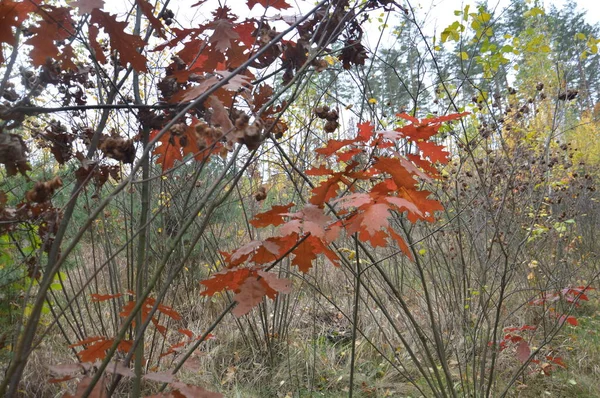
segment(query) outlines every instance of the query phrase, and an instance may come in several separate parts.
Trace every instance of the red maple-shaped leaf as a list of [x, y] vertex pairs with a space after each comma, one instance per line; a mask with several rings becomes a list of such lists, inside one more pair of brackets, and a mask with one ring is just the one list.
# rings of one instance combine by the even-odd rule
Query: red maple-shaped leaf
[[561, 367], [566, 369], [567, 367], [567, 366], [561, 357], [547, 356], [546, 355], [546, 359], [551, 362]]
[[396, 242], [403, 253], [412, 261], [414, 261], [414, 258], [412, 253], [410, 249], [403, 238], [392, 228], [390, 227], [387, 231], [390, 237]]
[[[78, 384], [74, 395], [66, 393], [63, 396], [63, 398], [79, 398], [83, 397], [86, 391], [91, 383], [93, 379], [91, 376], [85, 376]], [[85, 396], [92, 398], [107, 398], [105, 382], [106, 382], [106, 377], [103, 376], [100, 381], [95, 385], [90, 393]]]
[[[64, 7], [49, 7], [42, 15], [43, 19], [38, 22], [38, 26], [31, 27], [29, 30], [32, 35], [24, 42], [32, 46], [30, 56], [34, 65], [40, 66], [45, 64], [48, 58], [53, 59], [58, 58], [59, 50], [55, 42], [56, 41], [68, 39], [72, 34], [68, 27], [73, 25], [73, 21], [69, 12], [71, 9]], [[66, 54], [63, 54], [63, 63], [65, 59]]]
[[428, 118], [420, 120], [405, 113], [398, 114], [397, 116], [411, 122], [411, 124], [397, 129], [400, 132], [414, 141], [427, 140], [437, 133], [443, 122], [445, 122], [458, 119], [470, 113], [468, 112], [458, 114], [454, 114], [437, 117]]
[[[153, 153], [158, 156], [157, 163], [161, 164], [163, 171], [171, 169], [174, 165], [175, 160], [181, 161], [183, 158], [181, 151], [181, 147], [177, 141], [177, 137], [173, 136], [170, 132], [166, 132], [159, 140], [160, 145], [154, 148]], [[153, 130], [150, 135], [151, 140], [158, 135], [159, 131], [157, 130]]]
[[311, 204], [307, 204], [303, 209], [298, 212], [285, 214], [293, 219], [280, 227], [280, 233], [283, 235], [287, 235], [295, 233], [299, 235], [308, 234], [320, 238], [324, 238], [327, 225], [332, 221], [331, 217], [324, 214], [323, 209]]
[[198, 386], [193, 385], [180, 382], [171, 383], [171, 385], [174, 389], [172, 393], [173, 398], [224, 398], [223, 394], [218, 393], [210, 391]]
[[250, 275], [250, 269], [246, 268], [237, 268], [235, 269], [229, 269], [215, 273], [208, 279], [202, 280], [200, 283], [206, 287], [207, 289], [201, 293], [201, 295], [210, 296], [214, 295], [214, 294], [223, 290], [230, 290], [234, 291], [240, 288], [243, 283]]
[[[46, 24], [44, 23], [37, 29], [39, 32], [25, 41], [25, 43], [33, 47], [30, 53], [30, 57], [33, 65], [40, 66], [45, 64], [48, 58], [53, 59], [57, 57], [59, 51], [54, 42], [53, 36], [57, 31], [55, 24]], [[42, 31], [46, 31], [45, 35]]]
[[314, 248], [312, 244], [313, 239], [309, 237], [303, 241], [294, 249], [293, 253], [294, 257], [292, 260], [292, 264], [298, 266], [298, 268], [301, 272], [305, 273], [309, 272], [313, 262], [317, 257]]
[[232, 312], [236, 317], [240, 317], [248, 313], [256, 306], [261, 303], [267, 292], [265, 286], [259, 281], [257, 277], [248, 277], [239, 288], [239, 291], [235, 294], [233, 298], [237, 303]]
[[[88, 362], [92, 363], [98, 360], [103, 360], [106, 355], [106, 351], [112, 346], [114, 339], [101, 336], [93, 336], [95, 337], [90, 337], [69, 346], [69, 348], [73, 348], [81, 346], [88, 346], [77, 354], [82, 362]], [[128, 352], [131, 348], [133, 342], [126, 340], [120, 342], [117, 348], [122, 352]]]
[[424, 190], [407, 189], [403, 188], [398, 191], [398, 196], [407, 200], [415, 204], [420, 211], [419, 213], [409, 212], [407, 217], [410, 222], [414, 223], [420, 219], [431, 222], [435, 221], [435, 211], [441, 211], [444, 209], [440, 202], [433, 199], [429, 199], [431, 192]]
[[342, 148], [348, 145], [355, 143], [356, 141], [355, 139], [351, 139], [337, 140], [333, 139], [329, 140], [326, 147], [316, 149], [315, 152], [316, 152], [326, 157], [332, 156], [334, 154]]
[[145, 43], [139, 36], [130, 34], [125, 32], [125, 28], [127, 27], [127, 23], [117, 21], [115, 16], [104, 12], [98, 9], [93, 9], [91, 14], [90, 23], [96, 24], [102, 27], [109, 37], [111, 46], [119, 52], [122, 60], [126, 63], [130, 63], [133, 68], [139, 72], [147, 72], [146, 64], [147, 60], [145, 56], [138, 52], [138, 48], [145, 48]]
[[278, 276], [271, 272], [261, 271], [256, 272], [268, 286], [272, 289], [277, 292], [286, 294], [291, 292], [291, 281], [287, 279], [283, 278], [279, 278]]
[[249, 47], [256, 43], [256, 38], [252, 35], [256, 28], [255, 20], [251, 19], [245, 22], [235, 25], [233, 29], [239, 36], [239, 40], [247, 47]]
[[286, 9], [292, 7], [284, 0], [247, 0], [247, 2], [248, 8], [252, 9], [256, 4], [259, 4], [265, 8], [274, 8], [278, 10], [281, 10]]
[[348, 224], [347, 231], [350, 235], [357, 232], [371, 236], [383, 228], [388, 226], [389, 222], [388, 220], [390, 207], [388, 203], [374, 203], [372, 204], [364, 205], [359, 209], [363, 210], [350, 219]]
[[265, 241], [252, 241], [236, 250], [230, 255], [225, 257], [228, 264], [228, 267], [237, 266], [247, 261], [251, 261], [257, 264], [262, 264], [276, 260], [278, 255], [280, 252], [280, 247], [278, 243], [277, 244], [273, 238]]
[[314, 205], [321, 206], [325, 203], [336, 197], [338, 191], [340, 187], [339, 185], [344, 179], [342, 173], [333, 173], [332, 177], [322, 182], [312, 190], [312, 195], [310, 199], [310, 203]]
[[102, 48], [97, 40], [97, 37], [99, 33], [99, 28], [94, 25], [89, 25], [89, 39], [90, 45], [93, 51], [93, 53], [99, 63], [105, 64], [107, 61]]
[[294, 203], [290, 203], [286, 205], [277, 205], [272, 207], [269, 211], [258, 214], [251, 220], [250, 219], [250, 224], [258, 228], [263, 228], [270, 225], [275, 226], [281, 225], [285, 223], [285, 216], [294, 205]]
[[[327, 238], [325, 241], [314, 237], [310, 235], [307, 239], [311, 245], [313, 249], [315, 254], [322, 254], [335, 266], [340, 266], [340, 260], [336, 253], [328, 247], [325, 242], [329, 242], [334, 239], [328, 240]], [[333, 227], [330, 227], [330, 231], [335, 229], [335, 237], [339, 236], [340, 229], [337, 224], [334, 224]]]
[[357, 139], [361, 141], [366, 142], [370, 140], [374, 135], [375, 129], [374, 131], [374, 126], [369, 122], [364, 122], [357, 125], [358, 129]]
[[162, 38], [166, 40], [167, 38], [164, 32], [163, 26], [159, 19], [154, 15], [154, 10], [152, 5], [146, 0], [136, 0], [136, 2], [152, 27], [153, 27], [155, 32]]
[[209, 42], [213, 44], [218, 51], [224, 52], [232, 46], [232, 40], [236, 40], [240, 38], [239, 34], [234, 30], [234, 26], [232, 22], [226, 19], [219, 19], [212, 22], [207, 27], [214, 30], [214, 34], [210, 37]]
[[414, 187], [417, 182], [414, 178], [412, 174], [405, 168], [401, 161], [397, 158], [381, 157], [377, 158], [373, 166], [376, 169], [382, 172], [385, 172], [391, 175], [394, 182], [396, 183], [397, 187]]
[[423, 141], [417, 143], [418, 147], [422, 151], [424, 156], [428, 157], [433, 163], [438, 162], [445, 164], [448, 162], [450, 153], [444, 149], [444, 147], [429, 141]]
[[[142, 317], [142, 321], [145, 322], [148, 318], [152, 309], [156, 302], [156, 300], [152, 298], [148, 297], [144, 301], [142, 306], [140, 310]], [[181, 315], [176, 311], [172, 308], [162, 304], [158, 304], [157, 310], [167, 316], [175, 320], [181, 320]], [[118, 314], [124, 318], [129, 316], [136, 305], [136, 301], [130, 301], [122, 307], [122, 311]], [[166, 334], [166, 327], [158, 322], [157, 318], [152, 316], [151, 321], [159, 332], [164, 335]]]

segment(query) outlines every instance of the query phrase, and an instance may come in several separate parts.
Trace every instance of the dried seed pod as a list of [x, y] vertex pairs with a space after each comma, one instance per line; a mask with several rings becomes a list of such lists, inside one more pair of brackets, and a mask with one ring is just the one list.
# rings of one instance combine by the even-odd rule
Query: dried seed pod
[[26, 199], [31, 202], [43, 203], [50, 200], [56, 189], [63, 185], [61, 178], [57, 176], [51, 180], [44, 182], [36, 182], [35, 187], [26, 193]]
[[324, 130], [329, 133], [333, 133], [337, 128], [339, 125], [339, 123], [337, 121], [329, 120], [325, 123]]
[[265, 186], [260, 186], [256, 194], [255, 195], [255, 200], [257, 201], [261, 201], [265, 199], [266, 199], [267, 195]]
[[99, 148], [107, 157], [126, 163], [133, 163], [135, 156], [135, 147], [132, 139], [126, 139], [119, 137], [107, 137], [100, 143]]

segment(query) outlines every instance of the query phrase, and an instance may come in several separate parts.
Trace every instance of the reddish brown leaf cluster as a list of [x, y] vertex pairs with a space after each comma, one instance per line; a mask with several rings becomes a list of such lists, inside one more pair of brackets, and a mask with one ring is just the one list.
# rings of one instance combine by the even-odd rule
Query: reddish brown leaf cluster
[[[430, 141], [444, 122], [457, 119], [466, 114], [460, 114], [420, 120], [404, 114], [397, 115], [410, 123], [393, 131], [377, 132], [369, 122], [359, 124], [356, 137], [351, 139], [329, 140], [326, 147], [315, 150], [326, 160], [332, 157], [338, 158], [334, 164], [346, 163], [345, 167], [335, 170], [325, 164], [306, 170], [308, 176], [318, 177], [320, 182], [313, 188], [310, 203], [291, 213], [294, 203], [275, 207], [254, 217], [249, 223], [257, 228], [278, 227], [278, 235], [261, 241], [253, 241], [231, 253], [222, 253], [228, 267], [200, 283], [206, 287], [203, 295], [212, 295], [224, 289], [233, 291], [237, 305], [233, 312], [238, 316], [246, 314], [266, 297], [274, 298], [277, 293], [289, 291], [289, 282], [268, 272], [268, 265], [288, 254], [292, 254], [292, 263], [302, 272], [308, 272], [320, 253], [337, 265], [341, 259], [328, 246], [340, 236], [342, 231], [376, 247], [394, 243], [412, 260], [413, 254], [404, 239], [388, 222], [392, 213], [405, 213], [409, 222], [434, 221], [435, 212], [443, 209], [439, 202], [429, 198], [431, 192], [421, 189], [420, 181], [430, 181], [438, 176], [434, 164], [448, 162], [442, 146]], [[413, 141], [421, 152], [405, 158], [394, 149], [400, 142]], [[330, 110], [319, 109], [319, 115], [326, 115]], [[368, 164], [364, 165], [364, 158], [371, 158]]]
[[[143, 305], [141, 309], [142, 318], [142, 322], [145, 322], [148, 318], [152, 309], [156, 302], [156, 300], [149, 297], [144, 300]], [[181, 320], [181, 315], [176, 311], [170, 307], [162, 304], [158, 304], [157, 311], [175, 320]], [[129, 301], [123, 307], [120, 316], [124, 318], [129, 316], [136, 305], [136, 301]], [[159, 332], [164, 335], [166, 335], [167, 328], [163, 325], [159, 323], [158, 319], [154, 315], [151, 319], [151, 321]]]

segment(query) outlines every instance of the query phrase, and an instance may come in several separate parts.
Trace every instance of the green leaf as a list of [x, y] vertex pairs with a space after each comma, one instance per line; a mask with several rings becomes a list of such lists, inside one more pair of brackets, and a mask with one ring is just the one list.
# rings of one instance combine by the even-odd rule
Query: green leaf
[[461, 60], [467, 60], [469, 59], [469, 55], [466, 52], [462, 51], [464, 52], [460, 52], [459, 57], [460, 55]]
[[544, 15], [545, 13], [545, 11], [539, 7], [533, 7], [533, 8], [527, 11], [523, 14], [525, 18], [526, 17], [534, 17], [538, 15]]

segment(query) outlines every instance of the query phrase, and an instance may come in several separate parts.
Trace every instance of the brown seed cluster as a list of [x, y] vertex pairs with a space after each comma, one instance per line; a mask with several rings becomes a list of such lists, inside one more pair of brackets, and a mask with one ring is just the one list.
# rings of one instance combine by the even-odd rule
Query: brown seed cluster
[[195, 133], [199, 150], [202, 150], [212, 143], [220, 140], [223, 136], [223, 130], [219, 127], [215, 127], [211, 126], [204, 121], [200, 121], [199, 123], [194, 126], [195, 130]]
[[108, 157], [126, 163], [133, 163], [135, 156], [135, 149], [134, 144], [132, 139], [125, 139], [121, 137], [108, 137], [102, 141], [99, 145], [99, 149]]
[[327, 105], [323, 106], [315, 107], [314, 112], [318, 118], [327, 120], [324, 126], [324, 130], [329, 133], [333, 132], [340, 126], [338, 121], [339, 117], [339, 112], [335, 109], [331, 109]]
[[31, 202], [43, 203], [51, 199], [54, 193], [57, 188], [62, 187], [63, 184], [61, 178], [57, 176], [52, 179], [45, 182], [37, 181], [33, 189], [29, 190], [26, 194], [26, 199]]
[[256, 192], [255, 197], [256, 201], [260, 201], [259, 202], [265, 199], [266, 199], [267, 195], [266, 188], [265, 186], [260, 186], [258, 189], [257, 194]]

